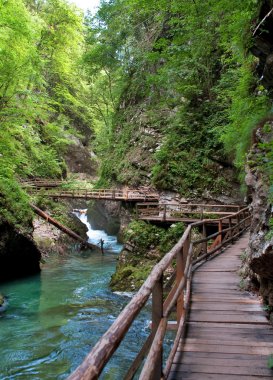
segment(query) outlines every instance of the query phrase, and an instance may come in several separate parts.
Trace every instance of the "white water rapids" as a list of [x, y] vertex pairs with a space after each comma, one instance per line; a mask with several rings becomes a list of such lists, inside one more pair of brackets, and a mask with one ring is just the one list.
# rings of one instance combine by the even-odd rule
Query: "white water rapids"
[[73, 212], [81, 221], [81, 222], [87, 226], [88, 230], [87, 234], [88, 238], [88, 242], [93, 244], [99, 247], [100, 249], [101, 239], [104, 241], [103, 246], [104, 250], [113, 252], [114, 253], [118, 253], [120, 252], [122, 248], [122, 244], [118, 243], [117, 238], [116, 236], [112, 236], [107, 234], [104, 230], [99, 230], [93, 229], [88, 219], [87, 215], [86, 210], [78, 210], [74, 212]]

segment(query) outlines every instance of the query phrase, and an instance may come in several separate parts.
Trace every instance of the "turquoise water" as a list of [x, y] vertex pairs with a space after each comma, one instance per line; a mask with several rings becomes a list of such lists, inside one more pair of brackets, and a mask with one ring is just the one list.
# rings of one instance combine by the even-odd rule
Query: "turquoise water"
[[[122, 309], [130, 300], [131, 294], [116, 294], [110, 291], [108, 285], [111, 275], [114, 271], [118, 254], [121, 248], [113, 236], [108, 236], [103, 232], [102, 237], [105, 241], [105, 254], [88, 251], [80, 252], [72, 247], [70, 252], [63, 256], [54, 255], [48, 259], [39, 275], [0, 285], [0, 293], [8, 296], [9, 306], [6, 312], [0, 315], [0, 336], [1, 344], [0, 367], [0, 379], [37, 380], [64, 379], [78, 366], [95, 343], [113, 322]], [[107, 366], [101, 378], [106, 379], [121, 379], [131, 359], [133, 359], [141, 344], [149, 333], [150, 307], [149, 305], [134, 323], [125, 340]], [[97, 231], [94, 238], [98, 239], [100, 235]], [[92, 242], [92, 232], [89, 236]]]

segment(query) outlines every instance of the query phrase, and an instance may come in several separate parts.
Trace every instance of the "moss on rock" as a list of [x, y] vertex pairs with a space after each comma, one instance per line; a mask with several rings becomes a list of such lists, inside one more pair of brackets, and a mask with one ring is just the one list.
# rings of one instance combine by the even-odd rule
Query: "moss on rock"
[[155, 264], [166, 254], [182, 235], [184, 231], [184, 227], [183, 223], [172, 224], [170, 228], [164, 228], [155, 226], [142, 221], [133, 221], [129, 225], [124, 234], [125, 238], [125, 243], [124, 248], [119, 257], [119, 261], [115, 272], [112, 276], [110, 284], [111, 289], [115, 291], [122, 291], [137, 290], [141, 286], [148, 276]]

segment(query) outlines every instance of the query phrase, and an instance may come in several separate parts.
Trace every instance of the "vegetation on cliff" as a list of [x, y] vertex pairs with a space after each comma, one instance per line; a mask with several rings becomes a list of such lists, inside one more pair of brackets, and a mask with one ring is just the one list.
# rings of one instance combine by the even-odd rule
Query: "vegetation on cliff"
[[[257, 123], [271, 108], [265, 83], [259, 81], [256, 72], [259, 61], [250, 52], [256, 46], [252, 35], [259, 22], [259, 11], [265, 2], [252, 0], [241, 2], [224, 0], [207, 2], [199, 1], [157, 1], [121, 0], [103, 3], [96, 17], [88, 22], [88, 45], [86, 59], [93, 74], [93, 85], [103, 101], [96, 114], [98, 152], [102, 156], [101, 184], [112, 182], [135, 185], [142, 183], [153, 184], [158, 188], [175, 190], [183, 194], [200, 194], [206, 189], [213, 193], [230, 192], [235, 168], [243, 169], [246, 153], [251, 143], [251, 134]], [[261, 35], [262, 28], [255, 33]]]
[[110, 285], [112, 290], [125, 291], [138, 289], [142, 284], [149, 274], [154, 265], [165, 255], [179, 239], [182, 235], [184, 231], [184, 227], [183, 223], [179, 223], [173, 224], [170, 228], [166, 229], [154, 226], [142, 221], [132, 221], [129, 225], [125, 232], [124, 237], [126, 241], [125, 247], [119, 257], [119, 262], [115, 274], [112, 276]]
[[[74, 136], [80, 137], [85, 145], [89, 143], [92, 127], [97, 135], [93, 145], [102, 162], [100, 186], [116, 182], [128, 185], [152, 184], [158, 188], [178, 191], [182, 194], [200, 195], [205, 189], [212, 193], [232, 192], [235, 167], [243, 168], [246, 152], [251, 142], [251, 134], [258, 120], [270, 111], [270, 91], [264, 79], [259, 81], [256, 73], [263, 74], [257, 38], [264, 38], [264, 24], [258, 28], [260, 11], [265, 15], [270, 4], [267, 0], [249, 0], [242, 2], [224, 0], [207, 2], [179, 0], [129, 0], [103, 1], [96, 17], [84, 16], [76, 7], [63, 0], [36, 1], [32, 0], [0, 1], [0, 17], [1, 34], [0, 43], [0, 109], [1, 131], [0, 152], [1, 219], [16, 223], [30, 220], [28, 200], [18, 184], [18, 179], [34, 176], [47, 177], [58, 177], [66, 175], [65, 153]], [[19, 210], [12, 209], [16, 199]]]
[[83, 48], [83, 14], [73, 6], [62, 0], [33, 1], [29, 0], [12, 0], [6, 1], [0, 0], [0, 119], [1, 127], [0, 150], [0, 223], [6, 221], [12, 224], [21, 226], [28, 224], [31, 219], [31, 215], [26, 194], [21, 190], [19, 182], [20, 178], [34, 177], [59, 177], [66, 174], [66, 166], [63, 159], [67, 146], [72, 143], [71, 136], [81, 136], [83, 141], [90, 137], [90, 112], [87, 106], [86, 84], [79, 64]]

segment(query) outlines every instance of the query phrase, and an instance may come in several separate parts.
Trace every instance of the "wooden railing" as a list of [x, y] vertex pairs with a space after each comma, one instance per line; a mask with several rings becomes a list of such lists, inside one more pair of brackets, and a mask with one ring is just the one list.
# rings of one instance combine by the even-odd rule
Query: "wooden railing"
[[120, 200], [129, 201], [155, 201], [159, 199], [159, 195], [157, 193], [146, 190], [142, 190], [128, 189], [124, 190], [112, 189], [97, 189], [93, 190], [83, 189], [74, 189], [70, 190], [54, 188], [50, 187], [44, 187], [40, 189], [33, 187], [28, 187], [27, 190], [30, 194], [34, 194], [41, 195], [48, 197], [57, 198], [68, 198], [93, 199], [100, 199], [113, 200], [122, 201]]
[[[219, 253], [226, 243], [232, 242], [249, 226], [251, 217], [247, 207], [235, 213], [218, 219], [218, 231], [207, 237], [207, 226], [210, 220], [203, 220], [189, 225], [178, 242], [153, 269], [151, 273], [137, 293], [119, 315], [113, 324], [97, 343], [79, 367], [70, 375], [69, 380], [97, 379], [108, 361], [119, 345], [135, 319], [142, 309], [152, 294], [152, 319], [151, 332], [128, 371], [124, 379], [128, 380], [132, 379], [142, 364], [145, 357], [146, 357], [139, 379], [144, 380], [154, 379], [152, 380], [166, 379], [169, 373], [178, 344], [184, 335], [186, 318], [189, 310], [192, 272], [203, 261], [213, 254]], [[163, 359], [163, 347], [164, 337], [169, 325], [169, 320], [174, 318], [174, 313], [176, 317], [176, 325], [177, 333], [167, 360], [164, 366]], [[174, 277], [173, 284], [166, 286], [164, 273], [172, 266]], [[202, 238], [196, 241], [192, 240], [192, 232], [195, 227], [202, 230]], [[236, 220], [235, 225], [231, 220]]]
[[243, 206], [231, 205], [200, 204], [171, 204], [167, 203], [163, 204], [155, 203], [138, 203], [136, 206], [136, 210], [138, 219], [155, 221], [157, 220], [162, 222], [167, 221], [183, 221], [189, 219], [189, 221], [196, 220], [200, 220], [206, 218], [211, 218], [215, 219], [222, 216], [231, 214], [235, 212], [240, 210]]

